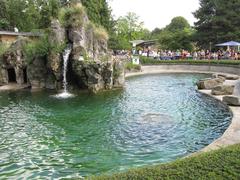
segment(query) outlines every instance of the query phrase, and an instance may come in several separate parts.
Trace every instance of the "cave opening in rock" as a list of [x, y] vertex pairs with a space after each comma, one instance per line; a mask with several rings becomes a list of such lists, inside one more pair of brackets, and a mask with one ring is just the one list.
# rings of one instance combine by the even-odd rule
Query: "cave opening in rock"
[[14, 68], [9, 68], [8, 70], [7, 68], [8, 76], [8, 82], [11, 83], [16, 83], [17, 82], [16, 79], [16, 73]]
[[24, 68], [23, 71], [23, 77], [24, 83], [27, 83], [28, 81], [27, 72], [27, 68]]

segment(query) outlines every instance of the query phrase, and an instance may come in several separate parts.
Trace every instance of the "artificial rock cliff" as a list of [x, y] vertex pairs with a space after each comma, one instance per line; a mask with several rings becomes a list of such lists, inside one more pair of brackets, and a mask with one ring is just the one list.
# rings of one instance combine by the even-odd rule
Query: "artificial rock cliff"
[[[58, 19], [52, 20], [50, 29], [48, 35], [48, 42], [52, 48], [66, 44], [70, 44], [72, 48], [69, 60], [67, 77], [70, 86], [80, 89], [87, 89], [92, 92], [96, 93], [103, 90], [108, 90], [121, 87], [124, 85], [124, 66], [122, 61], [113, 58], [107, 47], [107, 38], [97, 32], [96, 27], [92, 25], [85, 12], [81, 16], [81, 23], [75, 23], [74, 21], [65, 26], [60, 23]], [[40, 56], [36, 55], [29, 63], [25, 56], [23, 46], [30, 41], [25, 38], [21, 38], [12, 44], [9, 51], [5, 52], [1, 58], [0, 71], [1, 69], [0, 78], [1, 85], [8, 83], [14, 79], [10, 73], [10, 69], [15, 71], [15, 77], [18, 84], [28, 83], [33, 88], [42, 88], [59, 90], [62, 88], [63, 70], [63, 48], [60, 52], [53, 48], [49, 50], [48, 54], [44, 56]], [[82, 7], [79, 4], [76, 6]]]

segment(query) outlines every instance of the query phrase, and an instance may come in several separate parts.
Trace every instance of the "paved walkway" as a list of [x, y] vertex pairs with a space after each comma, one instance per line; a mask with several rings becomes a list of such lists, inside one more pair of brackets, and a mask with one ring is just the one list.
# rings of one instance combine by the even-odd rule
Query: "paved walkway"
[[0, 91], [2, 91], [15, 90], [13, 91], [18, 90], [25, 89], [29, 87], [29, 85], [27, 84], [20, 85], [16, 83], [11, 83], [6, 85], [0, 86]]

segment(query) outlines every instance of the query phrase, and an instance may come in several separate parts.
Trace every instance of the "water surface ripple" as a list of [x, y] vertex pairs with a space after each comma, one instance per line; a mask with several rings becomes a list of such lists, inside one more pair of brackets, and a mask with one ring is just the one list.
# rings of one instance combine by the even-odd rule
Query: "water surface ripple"
[[0, 93], [0, 178], [31, 179], [47, 179], [79, 177], [103, 173], [110, 173], [124, 170], [134, 167], [171, 161], [197, 151], [210, 143], [215, 139], [221, 136], [228, 126], [232, 116], [228, 108], [214, 99], [195, 91], [195, 82], [207, 75], [195, 74], [165, 74], [135, 77], [128, 79], [124, 90], [102, 93], [98, 95], [93, 95], [86, 93], [81, 93], [72, 99], [57, 99], [52, 97], [50, 92], [38, 92], [32, 93], [27, 91], [17, 92], [8, 92]]

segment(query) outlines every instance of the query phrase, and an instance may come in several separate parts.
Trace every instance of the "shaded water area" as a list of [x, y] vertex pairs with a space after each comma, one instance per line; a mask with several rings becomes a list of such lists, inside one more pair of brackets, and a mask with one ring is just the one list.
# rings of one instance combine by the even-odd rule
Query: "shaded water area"
[[76, 97], [68, 99], [57, 99], [51, 96], [52, 92], [38, 92], [32, 93], [27, 91], [17, 92], [8, 92], [0, 93], [0, 178], [20, 178], [24, 177], [29, 179], [73, 177], [77, 177], [116, 172], [139, 166], [168, 162], [195, 152], [209, 144], [215, 139], [221, 136], [230, 123], [232, 115], [227, 107], [214, 99], [195, 91], [195, 81], [208, 76], [201, 74], [163, 74], [136, 77], [128, 79], [124, 90], [102, 93], [98, 95], [93, 95], [86, 93], [80, 93]]

